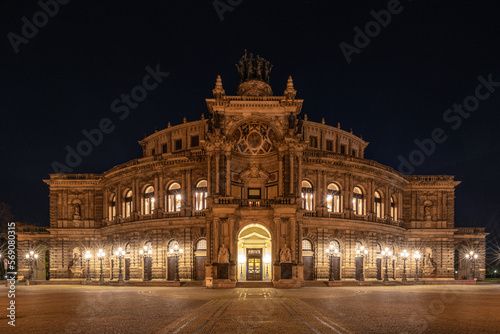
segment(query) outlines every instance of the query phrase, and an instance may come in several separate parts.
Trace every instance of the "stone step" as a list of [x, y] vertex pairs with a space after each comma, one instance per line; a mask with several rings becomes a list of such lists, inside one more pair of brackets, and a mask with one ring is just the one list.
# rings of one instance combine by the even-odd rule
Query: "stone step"
[[236, 287], [239, 288], [273, 288], [273, 284], [272, 282], [268, 282], [257, 281], [253, 282], [237, 282]]

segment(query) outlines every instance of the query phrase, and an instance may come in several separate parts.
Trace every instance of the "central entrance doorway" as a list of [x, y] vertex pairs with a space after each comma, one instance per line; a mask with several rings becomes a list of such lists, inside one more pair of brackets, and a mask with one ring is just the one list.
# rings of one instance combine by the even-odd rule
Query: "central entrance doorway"
[[249, 249], [251, 248], [247, 249], [247, 279], [248, 281], [257, 280], [262, 280], [262, 249]]
[[270, 281], [272, 277], [271, 255], [272, 251], [271, 240], [271, 235], [269, 231], [265, 226], [258, 224], [250, 224], [243, 227], [239, 233], [238, 238], [238, 281]]

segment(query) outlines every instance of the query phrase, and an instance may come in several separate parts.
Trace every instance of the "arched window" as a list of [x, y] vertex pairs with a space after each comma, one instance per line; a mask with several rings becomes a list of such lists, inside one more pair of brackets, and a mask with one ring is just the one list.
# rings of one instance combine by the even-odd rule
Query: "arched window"
[[303, 239], [302, 242], [302, 250], [305, 251], [311, 251], [313, 250], [311, 241], [310, 241], [307, 239]]
[[155, 205], [155, 198], [154, 189], [152, 186], [148, 186], [145, 191], [144, 193], [143, 204], [143, 213], [146, 214], [150, 214], [154, 211]]
[[381, 255], [382, 251], [382, 248], [379, 242], [378, 244], [377, 242], [376, 247], [376, 253], [377, 255]]
[[207, 248], [207, 244], [206, 239], [202, 239], [198, 240], [198, 241], [196, 245], [196, 250], [199, 251], [205, 251]]
[[340, 190], [336, 183], [329, 183], [327, 187], [327, 204], [328, 212], [340, 212]]
[[[332, 240], [329, 245], [331, 249], [332, 248], [335, 252], [336, 249], [339, 253], [340, 251], [340, 245], [338, 241], [336, 240]], [[332, 246], [334, 247], [331, 247]]]
[[123, 206], [123, 214], [125, 218], [130, 217], [132, 212], [132, 190], [128, 190], [125, 194], [125, 196]]
[[396, 202], [393, 195], [392, 197], [391, 195], [391, 218], [395, 221], [399, 220], [398, 219], [397, 207]]
[[364, 199], [362, 190], [358, 187], [355, 187], [353, 191], [353, 205], [354, 213], [358, 215], [363, 215], [364, 213]]
[[112, 194], [109, 206], [109, 219], [113, 220], [116, 215], [116, 195], [114, 194]]
[[302, 203], [302, 208], [306, 210], [311, 211], [313, 210], [313, 189], [312, 185], [309, 181], [303, 180], [302, 183], [302, 189], [301, 196], [303, 200]]
[[375, 191], [374, 196], [374, 210], [377, 218], [383, 218], [383, 209], [382, 198], [381, 194], [377, 191]]
[[179, 183], [175, 182], [169, 185], [167, 192], [167, 211], [169, 212], [173, 212], [180, 211], [181, 205], [182, 196], [181, 195], [181, 187]]
[[200, 180], [196, 185], [194, 193], [195, 197], [195, 210], [201, 210], [206, 209], [207, 186], [207, 181], [205, 180]]

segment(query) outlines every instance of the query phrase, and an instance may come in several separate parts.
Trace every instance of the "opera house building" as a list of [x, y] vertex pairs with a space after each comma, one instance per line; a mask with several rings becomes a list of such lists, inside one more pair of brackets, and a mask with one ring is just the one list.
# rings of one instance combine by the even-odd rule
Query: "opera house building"
[[[234, 287], [241, 281], [260, 281], [276, 287], [302, 287], [313, 281], [338, 282], [413, 281], [417, 276], [420, 281], [467, 279], [484, 279], [485, 229], [455, 227], [455, 188], [461, 183], [448, 175], [403, 175], [392, 168], [364, 158], [368, 143], [361, 137], [334, 125], [310, 121], [303, 111], [303, 100], [297, 98], [292, 77], [281, 85], [286, 88], [282, 94], [274, 94], [269, 83], [270, 63], [259, 56], [245, 55], [237, 65], [240, 81], [236, 94], [227, 96], [220, 76], [216, 80], [213, 97], [206, 99], [207, 111], [194, 121], [188, 121], [159, 130], [139, 141], [144, 155], [99, 174], [53, 174], [44, 182], [49, 186], [50, 228], [21, 227], [18, 232], [19, 273], [28, 279], [33, 264], [33, 280], [74, 279], [110, 282], [142, 281], [181, 282], [198, 281], [205, 287]], [[33, 262], [23, 255], [31, 251], [39, 255]]]

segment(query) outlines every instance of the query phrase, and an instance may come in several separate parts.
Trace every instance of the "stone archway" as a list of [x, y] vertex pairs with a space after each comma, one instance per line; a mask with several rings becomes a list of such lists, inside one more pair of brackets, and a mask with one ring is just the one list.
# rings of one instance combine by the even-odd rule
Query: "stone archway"
[[237, 277], [238, 281], [271, 281], [273, 276], [272, 275], [272, 237], [268, 228], [260, 224], [253, 223], [244, 226], [240, 231], [238, 235], [237, 248], [238, 260], [238, 268]]

